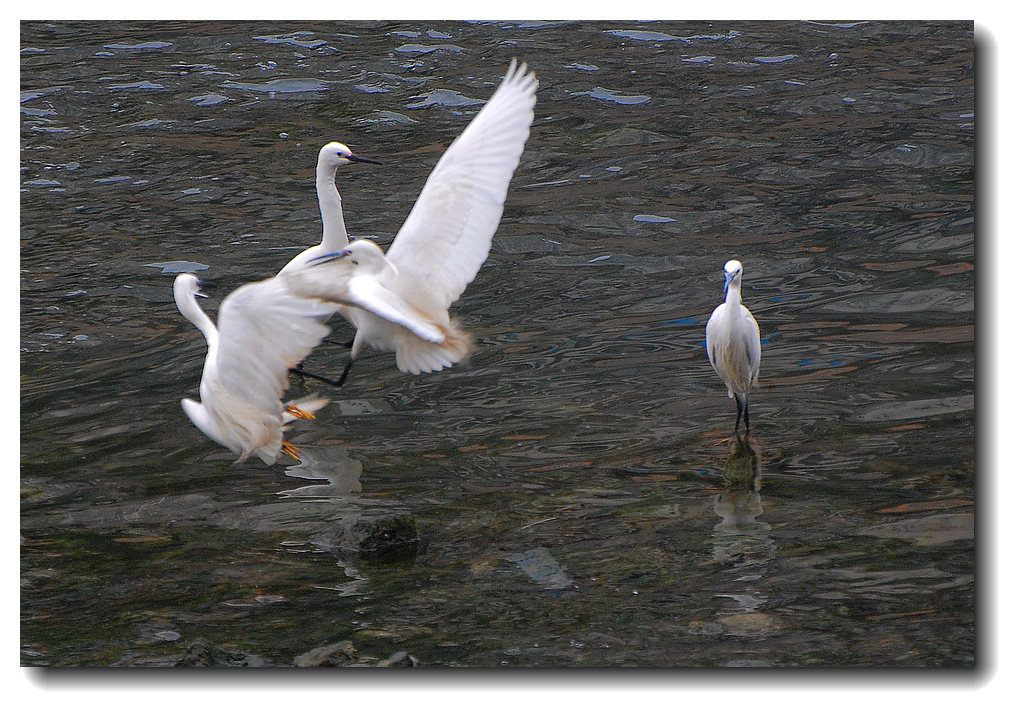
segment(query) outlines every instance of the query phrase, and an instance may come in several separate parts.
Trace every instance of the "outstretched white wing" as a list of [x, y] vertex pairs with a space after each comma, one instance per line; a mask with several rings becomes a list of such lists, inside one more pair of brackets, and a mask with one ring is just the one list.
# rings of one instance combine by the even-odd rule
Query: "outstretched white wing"
[[387, 321], [404, 327], [427, 342], [439, 343], [444, 340], [444, 333], [424, 315], [403, 298], [382, 284], [380, 278], [390, 279], [395, 275], [390, 272], [355, 271], [352, 261], [330, 261], [282, 271], [278, 277], [293, 296], [308, 300], [335, 303], [325, 305], [344, 313], [343, 307], [356, 307]]
[[415, 286], [429, 286], [447, 309], [473, 279], [489, 253], [492, 237], [500, 221], [509, 182], [521, 156], [533, 118], [537, 81], [534, 75], [513, 60], [501, 84], [489, 101], [444, 154], [430, 175], [411, 211], [386, 255], [399, 269], [397, 288], [405, 281]]
[[232, 292], [223, 302], [218, 313], [219, 338], [216, 359], [218, 380], [233, 394], [247, 399], [272, 415], [281, 411], [280, 400], [288, 385], [288, 371], [307, 356], [330, 331], [324, 320], [337, 308], [314, 299], [296, 297], [289, 292], [285, 283], [276, 277], [245, 285]]
[[433, 343], [442, 343], [445, 339], [445, 333], [400, 296], [386, 288], [373, 276], [356, 276], [348, 282], [346, 299], [345, 303], [362, 309], [390, 322], [404, 327], [423, 340]]

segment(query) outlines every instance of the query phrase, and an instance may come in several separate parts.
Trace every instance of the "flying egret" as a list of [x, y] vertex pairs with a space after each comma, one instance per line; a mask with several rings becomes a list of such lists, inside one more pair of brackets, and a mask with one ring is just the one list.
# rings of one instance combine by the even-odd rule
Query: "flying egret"
[[751, 312], [741, 303], [741, 288], [742, 266], [738, 260], [730, 260], [724, 266], [726, 300], [714, 310], [706, 325], [706, 344], [708, 356], [715, 371], [726, 384], [730, 398], [736, 398], [737, 413], [734, 431], [738, 435], [741, 416], [749, 433], [749, 404], [748, 395], [758, 376], [761, 350], [759, 327]]
[[281, 452], [298, 459], [298, 447], [283, 440], [284, 426], [297, 418], [312, 419], [315, 411], [326, 405], [328, 400], [312, 395], [282, 405], [281, 398], [288, 384], [288, 371], [318, 345], [331, 329], [324, 322], [338, 307], [317, 300], [297, 297], [289, 293], [286, 283], [276, 278], [240, 286], [224, 300], [218, 312], [218, 328], [198, 304], [200, 282], [195, 275], [182, 273], [176, 277], [173, 284], [175, 300], [180, 312], [204, 334], [209, 346], [199, 389], [201, 403], [187, 398], [181, 401], [182, 408], [191, 421], [210, 438], [238, 455], [239, 463], [254, 453], [268, 465], [274, 464]]
[[[438, 371], [462, 360], [471, 351], [471, 337], [453, 322], [447, 311], [474, 278], [489, 253], [492, 237], [500, 221], [510, 179], [518, 164], [532, 123], [537, 83], [535, 75], [513, 59], [499, 88], [438, 161], [408, 216], [385, 255], [373, 242], [362, 240], [348, 244], [340, 198], [334, 180], [336, 168], [357, 160], [346, 146], [334, 142], [321, 149], [317, 167], [317, 189], [323, 224], [322, 244], [303, 251], [283, 268], [280, 275], [291, 276], [295, 293], [343, 300], [347, 306], [340, 311], [357, 329], [342, 377], [327, 382], [340, 387], [358, 355], [366, 347], [395, 352], [398, 369], [413, 374]], [[323, 284], [314, 292], [300, 290], [310, 265], [325, 267], [318, 275], [323, 280], [332, 272], [350, 284], [330, 291]]]

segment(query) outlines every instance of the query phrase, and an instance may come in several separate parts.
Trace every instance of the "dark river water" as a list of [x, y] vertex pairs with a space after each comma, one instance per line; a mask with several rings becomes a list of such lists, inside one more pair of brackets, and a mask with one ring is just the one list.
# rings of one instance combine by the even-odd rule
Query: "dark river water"
[[[975, 660], [974, 43], [972, 23], [637, 23], [633, 22], [31, 23], [21, 24], [20, 179], [21, 663], [52, 666], [174, 665], [208, 648], [216, 664], [290, 665], [350, 640], [340, 661], [459, 666], [972, 666]], [[208, 311], [240, 284], [268, 277], [320, 236], [312, 169], [321, 144], [336, 139], [385, 165], [352, 167], [338, 174], [350, 234], [389, 243], [435, 162], [493, 91], [513, 56], [527, 61], [540, 81], [534, 124], [488, 260], [452, 311], [477, 339], [472, 360], [449, 371], [416, 377], [397, 372], [392, 356], [367, 352], [318, 418], [291, 432], [303, 460], [240, 464], [187, 421], [178, 401], [197, 396], [206, 342], [175, 308], [170, 284], [179, 269], [212, 281]], [[761, 381], [752, 396], [750, 444], [732, 438], [734, 405], [706, 359], [703, 323], [722, 299], [722, 265], [732, 257], [744, 263], [743, 297], [762, 331]], [[344, 349], [324, 345], [306, 365], [332, 374], [343, 365]], [[339, 319], [335, 338], [349, 340], [353, 331]], [[289, 396], [314, 389], [294, 381]]]

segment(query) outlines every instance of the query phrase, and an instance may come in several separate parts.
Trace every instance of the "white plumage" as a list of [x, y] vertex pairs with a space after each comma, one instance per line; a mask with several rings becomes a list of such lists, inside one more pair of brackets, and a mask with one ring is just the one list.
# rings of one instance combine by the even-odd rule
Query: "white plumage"
[[254, 453], [268, 464], [274, 464], [282, 451], [297, 458], [298, 448], [283, 440], [283, 427], [297, 417], [312, 418], [312, 413], [326, 404], [327, 400], [312, 395], [283, 405], [281, 398], [288, 385], [288, 372], [317, 346], [330, 330], [324, 322], [338, 306], [289, 294], [285, 283], [276, 278], [244, 285], [232, 292], [222, 303], [218, 315], [219, 328], [198, 305], [199, 281], [193, 274], [179, 274], [174, 280], [174, 295], [179, 311], [202, 331], [209, 345], [199, 390], [201, 402], [183, 398], [182, 408], [192, 422], [210, 438], [238, 455], [241, 462]]
[[724, 265], [726, 301], [714, 310], [706, 325], [706, 344], [708, 356], [715, 371], [726, 384], [730, 398], [735, 398], [737, 405], [737, 414], [734, 432], [738, 433], [741, 416], [749, 434], [749, 404], [748, 395], [758, 376], [761, 351], [759, 327], [751, 312], [742, 304], [741, 293], [742, 264], [736, 260], [730, 260]]
[[[386, 254], [366, 239], [348, 244], [340, 198], [333, 178], [338, 167], [360, 159], [339, 142], [325, 145], [317, 160], [317, 190], [324, 230], [321, 244], [299, 254], [281, 272], [286, 275], [301, 270], [302, 276], [292, 278], [292, 289], [302, 294], [298, 282], [304, 281], [306, 265], [325, 257], [319, 278], [326, 281], [330, 272], [337, 272], [338, 280], [350, 280], [349, 285], [329, 291], [307, 291], [303, 293], [341, 300], [348, 306], [340, 312], [357, 328], [346, 370], [336, 384], [342, 383], [353, 361], [364, 347], [395, 352], [398, 369], [413, 374], [440, 370], [461, 360], [470, 352], [471, 338], [451, 320], [447, 309], [461, 295], [485, 261], [501, 217], [510, 179], [519, 161], [532, 124], [537, 82], [535, 76], [513, 60], [499, 88], [436, 164], [406, 220]], [[358, 262], [361, 256], [372, 265], [340, 267], [342, 263]], [[353, 252], [340, 257], [349, 246]]]

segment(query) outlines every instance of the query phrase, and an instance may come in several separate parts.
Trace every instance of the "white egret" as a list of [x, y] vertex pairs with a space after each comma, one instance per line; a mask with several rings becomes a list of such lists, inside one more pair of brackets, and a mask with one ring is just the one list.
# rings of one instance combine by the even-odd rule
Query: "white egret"
[[[341, 386], [358, 354], [366, 347], [395, 352], [398, 369], [414, 374], [441, 370], [462, 360], [470, 352], [471, 338], [452, 321], [447, 310], [474, 278], [489, 253], [492, 238], [500, 220], [511, 176], [518, 164], [532, 123], [537, 83], [535, 75], [513, 59], [499, 88], [439, 160], [386, 254], [374, 243], [364, 239], [348, 245], [340, 198], [333, 179], [338, 166], [366, 159], [356, 158], [346, 146], [334, 142], [321, 149], [317, 167], [317, 189], [323, 224], [322, 243], [297, 255], [280, 273], [289, 276], [296, 294], [341, 300], [348, 306], [340, 312], [357, 328], [346, 367], [338, 380], [327, 382]], [[332, 272], [349, 284], [332, 288], [323, 283], [303, 289], [310, 264], [323, 268], [313, 274], [326, 282]]]
[[315, 171], [316, 179], [316, 188], [323, 229], [321, 243], [298, 254], [284, 268], [289, 270], [300, 269], [311, 259], [332, 252], [340, 251], [350, 242], [344, 220], [341, 198], [334, 179], [338, 168], [354, 163], [383, 164], [379, 161], [355, 155], [347, 146], [338, 142], [330, 142], [322, 147], [319, 153]]
[[331, 331], [324, 321], [339, 307], [321, 301], [293, 296], [284, 281], [274, 278], [241, 286], [225, 299], [218, 312], [218, 328], [198, 304], [200, 281], [193, 274], [179, 274], [174, 281], [174, 297], [180, 312], [204, 334], [209, 346], [199, 390], [201, 402], [183, 398], [181, 405], [189, 419], [210, 438], [238, 455], [239, 463], [254, 453], [267, 464], [274, 464], [281, 451], [298, 459], [298, 448], [282, 439], [284, 426], [297, 418], [310, 419], [328, 400], [312, 395], [282, 405], [281, 398], [287, 387], [289, 369], [304, 358]]
[[730, 398], [736, 398], [737, 414], [734, 432], [738, 434], [741, 416], [749, 433], [749, 402], [748, 395], [758, 376], [761, 350], [759, 326], [751, 313], [741, 302], [741, 288], [742, 266], [738, 260], [730, 260], [724, 266], [726, 300], [712, 312], [706, 326], [706, 346], [709, 359], [715, 371], [726, 384]]

